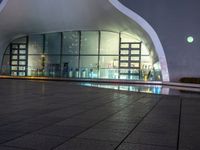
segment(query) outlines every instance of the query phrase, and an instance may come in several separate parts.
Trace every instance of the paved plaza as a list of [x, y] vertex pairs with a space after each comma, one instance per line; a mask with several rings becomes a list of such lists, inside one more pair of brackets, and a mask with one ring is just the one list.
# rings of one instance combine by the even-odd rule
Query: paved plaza
[[85, 87], [74, 83], [66, 82], [44, 81], [16, 80], [12, 80], [0, 79], [0, 150], [200, 150], [200, 98], [196, 97], [190, 97], [167, 95], [158, 95], [115, 90], [91, 87]]

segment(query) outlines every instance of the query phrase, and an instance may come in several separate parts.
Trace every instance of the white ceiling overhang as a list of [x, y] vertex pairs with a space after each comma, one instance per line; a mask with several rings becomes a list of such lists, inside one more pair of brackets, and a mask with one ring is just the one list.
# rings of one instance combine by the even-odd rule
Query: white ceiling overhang
[[136, 34], [142, 38], [145, 41], [149, 42], [143, 29], [139, 26], [135, 22], [124, 15], [120, 12], [107, 0], [45, 0], [8, 0], [7, 4], [0, 14], [0, 39], [6, 38], [11, 39], [17, 36], [30, 34], [35, 33], [42, 33], [63, 31], [80, 30], [106, 30], [120, 32], [127, 32], [132, 34]]
[[150, 49], [154, 49], [154, 45], [151, 40], [149, 34], [137, 23], [132, 19], [121, 12], [113, 5], [112, 1], [118, 1], [116, 0], [53, 0], [3, 0], [4, 5], [7, 1], [7, 3], [0, 13], [0, 54], [2, 54], [5, 48], [6, 44], [15, 38], [20, 36], [38, 33], [43, 33], [64, 31], [83, 30], [105, 30], [119, 32], [125, 32], [136, 35], [141, 38], [143, 43]]

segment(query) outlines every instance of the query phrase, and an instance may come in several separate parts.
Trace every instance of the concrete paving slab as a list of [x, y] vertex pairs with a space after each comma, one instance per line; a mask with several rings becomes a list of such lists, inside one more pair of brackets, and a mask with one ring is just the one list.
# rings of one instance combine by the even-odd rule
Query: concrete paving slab
[[116, 148], [117, 143], [109, 141], [104, 141], [96, 140], [86, 139], [76, 138], [72, 140], [63, 144], [55, 149], [56, 150], [114, 150], [115, 146]]
[[23, 148], [39, 150], [49, 150], [59, 145], [65, 141], [66, 139], [67, 141], [67, 139], [63, 137], [51, 136], [42, 135], [36, 134], [28, 134], [30, 135], [26, 135], [12, 141], [8, 142], [3, 145], [7, 146], [11, 146], [20, 148], [24, 149]]
[[200, 112], [200, 97], [191, 97], [163, 95], [148, 94], [99, 88], [85, 87], [73, 83], [63, 82], [16, 80], [6, 80], [0, 79], [0, 149], [5, 150], [44, 150], [53, 149], [60, 150], [64, 149], [81, 150], [100, 149], [113, 150], [117, 149], [156, 150], [196, 150], [200, 149], [199, 140], [200, 122], [199, 118]]
[[176, 148], [171, 147], [167, 147], [159, 146], [149, 145], [135, 144], [128, 143], [124, 143], [118, 148], [116, 149], [119, 150], [176, 150]]

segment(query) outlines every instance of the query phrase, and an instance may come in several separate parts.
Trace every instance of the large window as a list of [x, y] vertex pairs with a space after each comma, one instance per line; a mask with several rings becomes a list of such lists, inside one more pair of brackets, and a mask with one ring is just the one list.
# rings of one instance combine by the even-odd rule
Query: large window
[[100, 56], [99, 66], [100, 70], [99, 69], [100, 74], [100, 78], [104, 78], [117, 79], [118, 77], [118, 62], [119, 64], [118, 59], [119, 59], [118, 56]]
[[80, 70], [83, 78], [97, 78], [98, 76], [98, 56], [81, 56], [80, 59]]
[[48, 33], [50, 34], [46, 34], [45, 37], [45, 54], [60, 54], [61, 50], [61, 33]]
[[39, 55], [29, 55], [28, 58], [28, 76], [39, 76], [39, 74], [41, 74], [43, 70], [42, 71], [43, 67], [42, 62], [42, 57]]
[[44, 55], [45, 63], [44, 62], [45, 69], [44, 67], [45, 72], [45, 76], [54, 76], [52, 77], [56, 76], [60, 76], [61, 71], [60, 60], [60, 56], [46, 55]]
[[80, 59], [80, 67], [83, 68], [97, 68], [98, 62], [98, 56], [81, 56]]
[[9, 75], [10, 73], [10, 55], [4, 55], [3, 62], [2, 60], [1, 74], [4, 75]]
[[79, 60], [78, 62], [79, 57], [77, 56], [63, 56], [62, 59], [62, 73], [63, 77], [75, 77], [75, 74], [73, 74], [79, 70], [78, 64]]
[[67, 65], [70, 70], [74, 70], [78, 69], [78, 56], [63, 56], [62, 59], [62, 65], [63, 63], [66, 67]]
[[100, 49], [100, 54], [102, 55], [106, 54], [117, 55], [119, 54], [119, 34], [111, 32], [101, 32], [101, 38], [100, 42], [101, 40]]
[[43, 56], [44, 44], [43, 46], [44, 39], [44, 35], [36, 35], [38, 34], [29, 36], [28, 53], [28, 76], [39, 76], [43, 75]]
[[78, 55], [79, 53], [79, 32], [64, 32], [63, 35], [63, 54], [73, 54]]
[[[7, 48], [4, 54], [1, 69], [1, 74], [22, 76], [26, 75], [31, 76], [41, 76], [75, 78], [93, 78], [122, 79], [160, 80], [162, 78], [160, 75], [160, 70], [161, 69], [152, 64], [157, 61], [157, 57], [151, 54], [153, 50], [150, 51], [148, 47], [135, 35], [131, 35], [126, 33], [119, 33], [104, 31], [66, 31], [68, 32], [41, 34], [36, 34], [14, 40]], [[134, 78], [138, 73], [138, 79]], [[154, 77], [149, 76], [150, 72]]]
[[42, 73], [46, 76], [55, 77], [57, 77], [61, 75], [61, 67], [60, 63], [61, 53], [61, 33], [48, 33], [50, 34], [45, 34], [45, 49], [43, 57], [43, 67], [44, 73]]
[[98, 36], [99, 38], [98, 34], [99, 36], [98, 32], [81, 32], [81, 49], [80, 53], [83, 54], [98, 54]]
[[29, 39], [28, 50], [29, 48], [28, 54], [42, 54], [43, 52], [43, 35], [31, 35], [30, 37], [29, 35]]
[[10, 46], [8, 46], [5, 52], [2, 63], [1, 72], [2, 75], [9, 75], [10, 73]]

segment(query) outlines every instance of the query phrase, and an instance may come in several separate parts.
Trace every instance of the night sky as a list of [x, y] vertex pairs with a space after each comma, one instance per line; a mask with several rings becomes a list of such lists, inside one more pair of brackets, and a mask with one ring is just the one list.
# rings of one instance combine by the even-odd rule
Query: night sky
[[[200, 76], [199, 72], [200, 68], [199, 62], [200, 58], [200, 14], [200, 0], [133, 0], [120, 0], [123, 4], [141, 16], [145, 20], [150, 24], [157, 34], [161, 42], [165, 52], [168, 64], [168, 69], [169, 69], [171, 81], [178, 81], [181, 77], [194, 76]], [[192, 36], [194, 40], [193, 44], [188, 44], [187, 40], [186, 40], [188, 36]]]

